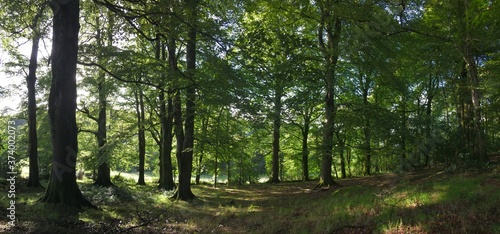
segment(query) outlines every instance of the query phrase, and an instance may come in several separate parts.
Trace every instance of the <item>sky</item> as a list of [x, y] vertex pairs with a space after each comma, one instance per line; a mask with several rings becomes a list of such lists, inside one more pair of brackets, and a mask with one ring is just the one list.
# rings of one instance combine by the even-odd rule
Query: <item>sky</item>
[[[9, 62], [13, 62], [11, 57], [5, 50], [2, 44], [0, 44], [0, 90], [6, 91], [5, 95], [0, 95], [0, 115], [13, 114], [20, 112], [20, 107], [22, 100], [27, 98], [26, 95], [27, 90], [25, 78], [23, 70], [27, 72], [27, 68], [19, 68], [13, 70], [17, 73], [15, 74], [6, 73], [6, 68], [5, 64]], [[31, 52], [31, 42], [29, 41], [25, 43], [18, 47], [18, 51], [28, 60]], [[51, 45], [45, 41], [43, 43], [41, 40], [39, 54], [38, 56], [39, 60], [44, 57], [48, 56], [50, 49], [46, 47]]]
[[0, 96], [0, 115], [11, 114], [15, 113], [19, 107], [21, 99], [21, 93], [14, 87], [18, 86], [18, 87], [23, 85], [23, 77], [10, 75], [5, 73], [5, 63], [9, 61], [9, 56], [2, 50], [0, 50], [0, 90], [7, 92]]

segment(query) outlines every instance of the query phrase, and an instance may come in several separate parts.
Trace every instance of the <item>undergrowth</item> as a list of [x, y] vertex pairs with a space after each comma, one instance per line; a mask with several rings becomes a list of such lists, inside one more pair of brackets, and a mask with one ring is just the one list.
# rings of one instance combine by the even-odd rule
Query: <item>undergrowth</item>
[[[56, 205], [40, 203], [36, 200], [44, 194], [43, 189], [31, 189], [20, 187], [16, 201], [17, 223], [16, 227], [8, 226], [5, 217], [0, 223], [0, 231], [19, 233], [119, 233], [123, 232], [138, 233], [400, 233], [500, 233], [499, 213], [500, 201], [500, 178], [497, 167], [487, 172], [451, 174], [437, 171], [403, 176], [385, 175], [353, 179], [339, 180], [343, 187], [326, 190], [313, 190], [315, 182], [298, 182], [274, 184], [258, 184], [215, 188], [206, 185], [193, 187], [193, 191], [199, 198], [192, 203], [170, 200], [168, 191], [161, 191], [152, 186], [140, 186], [129, 180], [114, 180], [116, 186], [107, 188], [96, 187], [89, 181], [80, 181], [79, 185], [83, 193], [100, 210], [73, 210]], [[9, 201], [6, 195], [2, 195], [0, 205], [5, 211]]]

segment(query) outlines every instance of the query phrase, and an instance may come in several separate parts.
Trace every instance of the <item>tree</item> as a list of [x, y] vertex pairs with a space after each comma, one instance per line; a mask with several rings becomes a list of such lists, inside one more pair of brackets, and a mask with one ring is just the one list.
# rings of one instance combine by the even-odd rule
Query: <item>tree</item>
[[291, 91], [295, 95], [287, 100], [286, 101], [286, 107], [288, 115], [285, 121], [289, 121], [293, 125], [299, 129], [301, 134], [301, 152], [302, 174], [302, 180], [306, 181], [310, 180], [309, 175], [309, 160], [310, 150], [309, 143], [310, 131], [315, 122], [320, 116], [321, 90], [320, 83], [315, 80], [320, 75], [320, 71], [312, 60], [309, 65], [303, 68], [303, 72], [298, 80], [298, 84], [295, 84]]
[[[159, 92], [160, 109], [161, 131], [162, 136], [160, 143], [161, 143], [160, 162], [160, 178], [158, 187], [167, 190], [172, 190], [176, 187], [173, 180], [172, 167], [172, 160], [171, 155], [173, 136], [173, 101], [170, 95], [167, 97], [165, 97], [165, 91], [161, 90]], [[172, 39], [169, 43], [168, 50], [169, 69], [169, 73], [172, 77], [175, 73], [176, 66], [175, 45], [175, 40]], [[165, 49], [161, 49], [163, 50], [163, 57], [165, 57]], [[174, 45], [171, 45], [173, 41]], [[158, 48], [159, 51], [159, 45]]]
[[78, 49], [78, 34], [80, 26], [79, 21], [79, 0], [69, 0], [67, 1], [54, 1], [52, 6], [54, 13], [53, 19], [52, 68], [52, 82], [49, 99], [49, 116], [51, 125], [52, 147], [53, 154], [52, 171], [48, 186], [45, 195], [41, 198], [41, 202], [58, 203], [71, 207], [81, 208], [82, 207], [95, 207], [82, 194], [76, 182], [76, 175], [75, 171], [78, 149], [76, 118], [76, 69]]
[[[251, 80], [253, 88], [251, 95], [258, 96], [267, 102], [262, 104], [261, 112], [268, 112], [267, 117], [272, 123], [272, 142], [271, 175], [269, 182], [274, 183], [280, 183], [280, 157], [283, 153], [280, 144], [282, 132], [283, 113], [284, 103], [287, 98], [290, 88], [299, 77], [298, 74], [302, 66], [301, 55], [305, 53], [303, 49], [302, 38], [297, 33], [300, 29], [300, 24], [287, 24], [286, 18], [281, 14], [279, 6], [277, 2], [261, 1], [258, 5], [252, 6], [241, 24], [244, 29], [238, 40], [238, 46], [241, 50], [240, 55], [244, 63], [245, 69], [253, 79]], [[275, 13], [280, 11], [280, 15]]]
[[[483, 75], [480, 71], [489, 58], [488, 54], [498, 51], [497, 34], [499, 26], [496, 19], [499, 9], [498, 2], [478, 0], [462, 0], [453, 2], [427, 1], [422, 5], [425, 13], [420, 21], [416, 24], [408, 24], [404, 26], [411, 27], [411, 31], [440, 41], [442, 46], [448, 46], [455, 62], [462, 66], [455, 79], [449, 79], [449, 84], [459, 84], [460, 94], [457, 105], [464, 108], [458, 109], [459, 117], [459, 134], [464, 137], [465, 151], [461, 150], [463, 155], [470, 155], [469, 159], [482, 164], [488, 161], [486, 138], [484, 132], [484, 115], [482, 85]], [[429, 30], [433, 33], [424, 33]]]
[[343, 21], [341, 16], [339, 15], [339, 11], [335, 8], [339, 1], [317, 1], [316, 4], [320, 13], [320, 19], [318, 29], [318, 39], [319, 47], [324, 56], [325, 66], [325, 75], [324, 79], [325, 85], [325, 120], [323, 128], [323, 135], [322, 156], [319, 186], [328, 186], [339, 185], [333, 180], [332, 173], [332, 149], [334, 145], [335, 113], [337, 107], [335, 101], [336, 77], [336, 68], [340, 53], [340, 48], [342, 25]]
[[[97, 153], [96, 157], [97, 161], [97, 175], [94, 184], [98, 186], [108, 187], [113, 185], [110, 174], [111, 170], [109, 164], [111, 149], [107, 138], [108, 134], [107, 121], [108, 102], [107, 100], [112, 88], [111, 84], [107, 81], [105, 72], [101, 69], [97, 71], [97, 76], [93, 72], [92, 76], [87, 78], [87, 83], [91, 84], [91, 87], [96, 87], [97, 91], [97, 115], [93, 115], [86, 106], [78, 111], [83, 113], [89, 118], [97, 123], [97, 131], [86, 129], [81, 129], [80, 131], [92, 133], [97, 138]], [[95, 56], [98, 64], [106, 64], [107, 59], [106, 56], [107, 48], [112, 47], [113, 39], [114, 18], [110, 11], [106, 11], [107, 21], [104, 20], [101, 11], [100, 6], [96, 5], [92, 5], [89, 10], [94, 18], [91, 28], [95, 31], [95, 35], [91, 35], [95, 40], [95, 45], [87, 45], [91, 48], [96, 48], [91, 50], [92, 55]]]
[[[179, 183], [174, 196], [178, 199], [188, 201], [193, 200], [195, 197], [191, 190], [191, 178], [193, 166], [194, 136], [196, 109], [195, 111], [196, 88], [196, 84], [193, 82], [186, 88], [185, 118], [183, 139], [178, 137], [177, 141], [182, 140], [182, 151], [177, 153], [178, 159], [179, 179]], [[187, 75], [190, 80], [194, 81], [196, 66], [196, 44], [198, 12], [198, 8], [199, 0], [185, 0], [188, 22], [189, 20], [186, 47], [186, 61]], [[176, 96], [177, 101], [176, 103], [177, 107], [173, 110], [178, 113], [174, 117], [178, 127], [181, 118], [181, 113], [179, 113], [180, 101], [180, 96], [178, 92]], [[179, 127], [175, 130], [180, 133], [181, 129]], [[179, 152], [180, 147], [176, 148]]]
[[145, 132], [145, 117], [144, 96], [143, 91], [141, 85], [137, 85], [137, 89], [134, 91], [135, 103], [135, 108], [137, 117], [138, 135], [139, 164], [138, 165], [139, 169], [139, 173], [138, 184], [141, 185], [146, 185], [144, 176], [145, 164], [146, 145]]
[[29, 137], [28, 144], [29, 166], [29, 176], [27, 184], [28, 187], [41, 187], [39, 175], [38, 156], [38, 148], [36, 110], [37, 109], [35, 84], [37, 79], [36, 72], [38, 63], [37, 59], [38, 55], [39, 43], [41, 36], [39, 25], [44, 13], [45, 5], [44, 3], [36, 14], [30, 27], [33, 33], [32, 40], [32, 45], [28, 76], [26, 77], [28, 92], [28, 117]]
[[[107, 143], [107, 108], [108, 106], [107, 97], [109, 93], [109, 85], [106, 80], [106, 74], [100, 69], [97, 80], [98, 96], [98, 106], [99, 104], [97, 122], [98, 126], [97, 133], [98, 148], [99, 148], [97, 157], [98, 159], [98, 166], [96, 182], [93, 184], [106, 187], [114, 185], [112, 184], [110, 176], [109, 156], [106, 152], [105, 148]], [[113, 30], [114, 24], [113, 17], [108, 10], [107, 18], [108, 18], [107, 32], [105, 33], [108, 47], [112, 47], [113, 35]], [[104, 42], [100, 28], [98, 30], [97, 41], [99, 50], [102, 50]], [[96, 14], [97, 27], [100, 27], [100, 14]], [[101, 60], [102, 55], [98, 55], [98, 60]]]
[[[36, 111], [37, 107], [36, 98], [36, 90], [39, 46], [40, 40], [43, 38], [46, 31], [46, 11], [48, 3], [44, 2], [31, 2], [27, 4], [34, 5], [34, 8], [27, 8], [15, 2], [7, 2], [0, 4], [5, 7], [4, 11], [0, 12], [0, 16], [5, 19], [0, 25], [0, 28], [14, 38], [13, 42], [18, 44], [18, 39], [25, 38], [31, 41], [31, 49], [28, 66], [28, 72], [26, 72], [26, 80], [28, 101], [27, 105], [28, 129], [28, 144], [29, 170], [29, 175], [27, 185], [29, 187], [41, 187], [39, 172], [39, 164], [37, 126]], [[13, 55], [17, 59], [20, 66], [25, 67], [24, 62], [20, 61], [25, 59], [18, 52], [14, 52], [15, 48], [9, 48], [11, 45], [6, 45], [7, 51]], [[6, 40], [4, 43], [12, 44]]]

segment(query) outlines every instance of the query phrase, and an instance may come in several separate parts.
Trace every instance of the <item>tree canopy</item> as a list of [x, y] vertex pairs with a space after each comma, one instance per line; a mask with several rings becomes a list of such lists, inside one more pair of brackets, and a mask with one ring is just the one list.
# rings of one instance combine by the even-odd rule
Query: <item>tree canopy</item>
[[[336, 178], [394, 172], [403, 173], [444, 163], [449, 167], [483, 167], [500, 148], [500, 40], [500, 5], [498, 1], [477, 0], [441, 1], [350, 1], [328, 0], [245, 1], [163, 0], [57, 0], [28, 2], [0, 1], [2, 49], [10, 58], [2, 68], [13, 80], [22, 75], [27, 93], [16, 113], [2, 115], [0, 119], [29, 119], [25, 134], [18, 136], [29, 145], [18, 152], [20, 161], [29, 165], [30, 185], [39, 186], [41, 179], [51, 178], [43, 201], [79, 206], [92, 206], [79, 191], [75, 175], [87, 173], [97, 186], [111, 187], [121, 171], [137, 174], [137, 184], [153, 184], [178, 199], [191, 201], [197, 197], [191, 190], [191, 182], [238, 184], [303, 180], [318, 180], [318, 187], [337, 187]], [[37, 56], [40, 44], [52, 39], [51, 57]], [[21, 49], [24, 42], [33, 45], [29, 58]], [[0, 148], [5, 152], [5, 135], [1, 135]]]

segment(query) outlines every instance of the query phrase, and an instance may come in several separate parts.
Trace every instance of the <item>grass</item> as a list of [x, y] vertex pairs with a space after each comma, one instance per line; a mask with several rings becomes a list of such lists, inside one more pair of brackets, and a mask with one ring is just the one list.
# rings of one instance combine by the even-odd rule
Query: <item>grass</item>
[[[99, 188], [91, 185], [91, 181], [80, 181], [81, 191], [101, 210], [86, 210], [78, 212], [55, 205], [38, 203], [37, 199], [45, 192], [21, 187], [17, 190], [16, 211], [18, 222], [16, 227], [9, 227], [5, 218], [0, 221], [0, 232], [27, 233], [116, 233], [121, 232], [144, 233], [404, 233], [498, 233], [500, 229], [500, 217], [498, 209], [500, 205], [500, 179], [498, 165], [480, 173], [449, 174], [436, 170], [408, 174], [402, 177], [395, 175], [383, 175], [361, 178], [354, 178], [337, 181], [344, 187], [330, 189], [326, 191], [312, 190], [317, 182], [301, 182], [273, 184], [257, 184], [214, 188], [210, 186], [193, 186], [193, 191], [199, 199], [191, 203], [170, 200], [166, 192], [157, 190], [151, 182], [149, 186], [138, 186], [131, 180], [114, 181], [118, 187], [108, 188]], [[5, 211], [9, 200], [4, 194], [0, 202], [0, 208]]]

